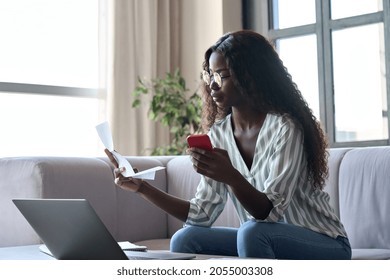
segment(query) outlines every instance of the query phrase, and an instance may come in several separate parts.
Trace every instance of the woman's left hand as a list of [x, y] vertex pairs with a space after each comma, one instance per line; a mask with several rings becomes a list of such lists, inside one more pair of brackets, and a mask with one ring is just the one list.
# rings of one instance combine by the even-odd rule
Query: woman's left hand
[[215, 148], [211, 151], [209, 151], [197, 148], [190, 148], [186, 151], [191, 157], [191, 158], [195, 171], [214, 180], [228, 184], [232, 178], [233, 179], [237, 171], [232, 164], [229, 156], [226, 150]]

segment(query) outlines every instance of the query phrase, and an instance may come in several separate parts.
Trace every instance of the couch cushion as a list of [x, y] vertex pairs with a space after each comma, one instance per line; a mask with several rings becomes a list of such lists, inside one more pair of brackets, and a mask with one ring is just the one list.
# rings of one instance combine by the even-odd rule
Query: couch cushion
[[355, 260], [377, 260], [390, 259], [390, 250], [388, 249], [353, 249], [352, 252], [352, 259]]
[[340, 195], [340, 216], [343, 223], [348, 234], [352, 248], [359, 249], [373, 248], [382, 249], [390, 249], [390, 229], [389, 224], [390, 202], [390, 183], [389, 179], [390, 169], [390, 147], [372, 147], [368, 148], [360, 148], [352, 150], [346, 153], [340, 167], [339, 193]]

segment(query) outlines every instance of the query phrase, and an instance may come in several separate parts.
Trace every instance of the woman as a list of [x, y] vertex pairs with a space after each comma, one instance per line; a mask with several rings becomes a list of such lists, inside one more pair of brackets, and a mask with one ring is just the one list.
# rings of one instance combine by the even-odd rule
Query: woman
[[[188, 150], [195, 170], [202, 175], [195, 197], [187, 201], [169, 195], [140, 180], [124, 178], [116, 168], [116, 183], [123, 188], [136, 192], [149, 201], [187, 224], [171, 238], [171, 251], [264, 258], [293, 259], [351, 259], [351, 251], [345, 230], [329, 204], [328, 194], [322, 191], [327, 174], [327, 157], [325, 136], [319, 125], [271, 44], [263, 36], [251, 31], [239, 31], [227, 34], [205, 52], [202, 93], [204, 102], [203, 125], [208, 132], [215, 148], [211, 151], [194, 148]], [[211, 227], [223, 209], [228, 197], [232, 199], [242, 224], [239, 228], [225, 228]], [[109, 152], [112, 163], [117, 164]]]

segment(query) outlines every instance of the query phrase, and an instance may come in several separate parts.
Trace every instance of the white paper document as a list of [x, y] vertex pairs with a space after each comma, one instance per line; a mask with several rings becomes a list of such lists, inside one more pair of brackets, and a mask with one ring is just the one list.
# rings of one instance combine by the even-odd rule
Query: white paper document
[[122, 242], [118, 242], [118, 243], [122, 250], [137, 251], [146, 251], [147, 249], [147, 247], [142, 245], [137, 245], [128, 241], [120, 241]]
[[154, 180], [155, 176], [155, 172], [159, 170], [166, 168], [164, 167], [156, 167], [149, 169], [136, 173], [134, 172], [133, 168], [129, 162], [120, 154], [114, 150], [113, 141], [110, 128], [108, 122], [104, 122], [96, 126], [97, 132], [104, 146], [111, 152], [118, 163], [119, 167], [120, 168], [124, 167], [126, 171], [122, 172], [122, 176], [141, 179]]

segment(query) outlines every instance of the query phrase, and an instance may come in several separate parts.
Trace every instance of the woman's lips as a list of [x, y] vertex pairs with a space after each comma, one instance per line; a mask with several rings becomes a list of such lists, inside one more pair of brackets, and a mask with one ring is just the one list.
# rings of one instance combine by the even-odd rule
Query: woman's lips
[[219, 102], [223, 100], [221, 99], [223, 99], [221, 95], [213, 94], [211, 94], [211, 96], [214, 102]]

